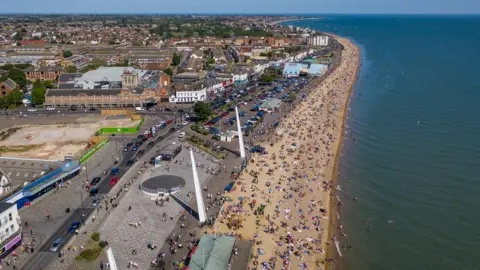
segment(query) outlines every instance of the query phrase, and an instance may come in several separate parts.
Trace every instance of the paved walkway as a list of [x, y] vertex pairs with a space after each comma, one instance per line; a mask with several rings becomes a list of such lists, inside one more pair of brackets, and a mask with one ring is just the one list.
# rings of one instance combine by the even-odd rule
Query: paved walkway
[[[100, 234], [107, 240], [113, 249], [118, 267], [125, 269], [130, 261], [134, 261], [138, 263], [140, 269], [147, 269], [152, 259], [156, 257], [158, 249], [154, 250], [147, 248], [148, 244], [152, 243], [158, 246], [164, 243], [166, 240], [183, 210], [182, 206], [171, 199], [162, 206], [156, 205], [155, 199], [143, 193], [137, 186], [128, 191], [125, 198], [121, 201], [119, 205], [103, 223], [100, 230]], [[186, 163], [190, 161], [190, 156], [189, 151], [185, 149], [176, 158], [177, 161], [184, 159], [183, 165], [177, 164], [173, 161], [168, 163], [169, 171], [165, 169], [166, 162], [160, 167], [156, 168], [151, 171], [153, 167], [149, 167], [149, 170], [139, 177], [138, 185], [144, 179], [148, 179], [155, 175], [164, 174], [176, 175], [185, 179], [186, 184], [181, 191], [185, 193], [194, 191], [191, 168]], [[199, 175], [200, 184], [204, 182], [212, 175], [206, 174], [207, 166], [213, 168], [217, 166], [212, 162], [208, 160], [200, 153], [194, 153], [196, 162], [206, 166], [197, 168]], [[138, 252], [136, 255], [131, 254], [134, 249]], [[141, 225], [135, 227], [131, 224], [140, 223]], [[166, 215], [165, 221], [161, 221], [164, 214]], [[127, 209], [131, 206], [132, 210]]]

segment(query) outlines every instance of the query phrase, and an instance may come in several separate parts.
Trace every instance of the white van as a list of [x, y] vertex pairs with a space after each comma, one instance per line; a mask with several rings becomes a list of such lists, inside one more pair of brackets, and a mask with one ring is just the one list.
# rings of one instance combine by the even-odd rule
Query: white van
[[136, 107], [135, 110], [138, 111], [143, 111], [146, 110], [142, 107]]

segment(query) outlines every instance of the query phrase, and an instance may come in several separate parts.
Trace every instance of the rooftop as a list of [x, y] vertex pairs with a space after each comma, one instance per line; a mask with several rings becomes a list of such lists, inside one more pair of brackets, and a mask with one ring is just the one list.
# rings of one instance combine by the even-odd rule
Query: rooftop
[[0, 203], [0, 213], [2, 213], [11, 208], [11, 207], [16, 205], [15, 203], [1, 202]]
[[125, 72], [126, 71], [136, 72], [140, 72], [142, 77], [142, 75], [147, 71], [143, 71], [129, 67], [99, 67], [97, 70], [89, 71], [83, 74], [83, 76], [79, 78], [77, 78], [77, 81], [89, 81], [94, 82], [107, 81], [111, 82], [118, 81], [122, 81], [122, 76]]

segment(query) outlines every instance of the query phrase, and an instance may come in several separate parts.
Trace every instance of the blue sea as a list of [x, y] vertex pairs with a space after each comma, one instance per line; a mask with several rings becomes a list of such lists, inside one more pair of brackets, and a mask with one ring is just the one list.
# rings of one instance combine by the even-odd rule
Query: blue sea
[[346, 139], [341, 160], [339, 183], [342, 188], [340, 195], [343, 203], [340, 213], [340, 221], [347, 236], [340, 238], [341, 245], [352, 245], [352, 250], [342, 249], [343, 256], [339, 261], [340, 269], [357, 270], [369, 270], [398, 269], [406, 270], [469, 269], [480, 269], [480, 157], [480, 17], [440, 16], [327, 16], [319, 20], [308, 20], [282, 23], [288, 25], [308, 27], [349, 37], [361, 48], [362, 64], [350, 104], [351, 109], [347, 123], [351, 132]]

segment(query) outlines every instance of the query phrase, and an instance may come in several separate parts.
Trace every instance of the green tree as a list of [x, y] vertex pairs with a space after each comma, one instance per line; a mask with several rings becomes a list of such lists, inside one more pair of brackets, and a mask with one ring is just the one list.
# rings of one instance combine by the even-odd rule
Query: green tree
[[18, 90], [13, 90], [7, 97], [7, 102], [9, 105], [9, 107], [14, 106], [20, 105], [21, 104], [24, 97], [23, 93]]
[[74, 54], [70, 51], [66, 50], [67, 51], [63, 51], [63, 57], [66, 58], [70, 57]]
[[271, 75], [267, 74], [264, 74], [261, 76], [261, 80], [264, 82], [271, 82], [275, 80], [275, 77]]
[[20, 33], [16, 33], [14, 37], [15, 42], [16, 41], [18, 41], [22, 40], [22, 35]]
[[66, 67], [66, 72], [69, 73], [76, 73], [78, 71], [76, 66], [72, 65], [70, 65]]
[[164, 73], [170, 76], [174, 75], [173, 74], [173, 73], [172, 69], [168, 67], [168, 69], [167, 67], [164, 71]]
[[215, 60], [216, 59], [210, 58], [207, 60], [207, 64], [211, 65], [216, 63]]
[[294, 92], [290, 92], [288, 95], [288, 99], [291, 101], [297, 100], [296, 99], [296, 94]]
[[52, 81], [48, 80], [44, 80], [43, 82], [43, 86], [48, 89], [50, 89], [54, 88], [54, 85]]
[[7, 76], [18, 84], [21, 88], [25, 87], [26, 83], [26, 76], [24, 71], [18, 68], [12, 68], [8, 71]]
[[172, 65], [174, 66], [178, 66], [180, 64], [181, 60], [181, 56], [175, 53], [173, 55], [172, 61]]
[[32, 95], [32, 103], [36, 105], [40, 105], [44, 103], [45, 101], [46, 88], [44, 87], [44, 83], [38, 80], [37, 80], [33, 82]]
[[197, 101], [199, 102], [196, 102], [193, 108], [194, 111], [201, 121], [204, 121], [208, 119], [211, 114], [212, 111], [210, 105], [201, 101]]

